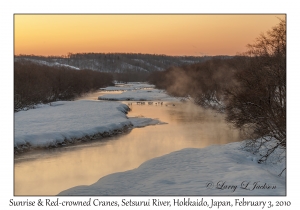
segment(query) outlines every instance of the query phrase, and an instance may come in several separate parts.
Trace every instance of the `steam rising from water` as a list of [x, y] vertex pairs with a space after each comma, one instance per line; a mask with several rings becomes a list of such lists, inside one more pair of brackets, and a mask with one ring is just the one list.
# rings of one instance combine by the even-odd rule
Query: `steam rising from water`
[[167, 124], [134, 129], [130, 133], [68, 147], [64, 147], [52, 150], [48, 152], [34, 153], [28, 153], [21, 157], [23, 161], [15, 159], [15, 195], [55, 195], [64, 190], [79, 185], [89, 185], [95, 182], [100, 178], [109, 174], [129, 170], [137, 167], [147, 160], [185, 148], [201, 148], [215, 144], [223, 144], [240, 140], [238, 131], [230, 128], [225, 122], [223, 116], [201, 108], [191, 103], [174, 103], [166, 102], [163, 106], [147, 105], [137, 105], [133, 102], [132, 110], [128, 115], [129, 117], [140, 116], [159, 119]]

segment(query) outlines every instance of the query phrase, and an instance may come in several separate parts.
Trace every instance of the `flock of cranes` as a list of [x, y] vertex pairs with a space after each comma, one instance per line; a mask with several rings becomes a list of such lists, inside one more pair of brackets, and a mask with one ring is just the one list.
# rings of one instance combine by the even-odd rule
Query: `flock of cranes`
[[[156, 105], [157, 106], [158, 105], [163, 106], [163, 102], [154, 102], [150, 101], [148, 102], [147, 103], [149, 105]], [[147, 102], [132, 102], [127, 104], [129, 105], [127, 106], [131, 106], [135, 103], [138, 105], [146, 105], [146, 103]], [[165, 104], [165, 106], [168, 106], [168, 104]], [[175, 106], [175, 104], [172, 104], [172, 106]]]

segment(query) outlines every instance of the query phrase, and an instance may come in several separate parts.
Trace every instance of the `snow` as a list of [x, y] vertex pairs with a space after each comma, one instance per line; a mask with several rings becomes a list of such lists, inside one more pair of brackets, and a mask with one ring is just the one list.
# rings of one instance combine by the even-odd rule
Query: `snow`
[[154, 125], [165, 124], [167, 123], [162, 122], [158, 119], [145, 118], [141, 117], [131, 117], [130, 120], [133, 126], [136, 127], [144, 127], [150, 125]]
[[186, 63], [192, 63], [190, 64], [194, 63], [197, 63], [199, 61], [189, 60], [181, 60], [181, 62]]
[[165, 69], [160, 67], [158, 66], [157, 66], [145, 61], [146, 60], [138, 59], [131, 59], [133, 60], [144, 64], [151, 68], [151, 67], [156, 69], [159, 70], [163, 70]]
[[56, 62], [55, 65], [57, 66], [61, 66], [70, 68], [76, 70], [80, 70], [80, 68], [73, 66], [65, 64], [61, 64]]
[[56, 146], [59, 144], [66, 143], [67, 140], [72, 140], [83, 138], [100, 138], [94, 134], [100, 134], [107, 133], [107, 135], [114, 134], [122, 132], [122, 130], [134, 127], [140, 127], [157, 124], [161, 124], [160, 120], [145, 118], [129, 118], [125, 115], [129, 109], [127, 105], [116, 102], [81, 100], [76, 101], [61, 101], [55, 102], [50, 105], [44, 105], [37, 108], [26, 111], [21, 111], [14, 114], [15, 120], [15, 129], [14, 146], [18, 149], [30, 147], [43, 147]]
[[[238, 196], [251, 195], [286, 195], [286, 190], [285, 175], [279, 178], [272, 168], [280, 168], [284, 167], [285, 161], [275, 165], [261, 164], [256, 163], [257, 158], [251, 153], [242, 149], [243, 142], [237, 142], [224, 145], [215, 145], [200, 149], [192, 148], [185, 149], [178, 151], [159, 157], [147, 161], [137, 168], [132, 170], [112, 174], [104, 177], [95, 183], [89, 186], [79, 186], [63, 191], [58, 195], [144, 195], [153, 195], [157, 196], [168, 195], [184, 195], [188, 196], [197, 195], [234, 195]], [[272, 189], [273, 185], [277, 188]]]
[[110, 86], [105, 88], [101, 88], [102, 91], [124, 91], [133, 90], [148, 89], [152, 89], [156, 86], [145, 83], [141, 83], [137, 82], [135, 83], [126, 83], [128, 84], [120, 83], [116, 83], [115, 86]]
[[120, 94], [107, 94], [99, 97], [98, 99], [101, 100], [107, 100], [126, 101], [179, 101], [180, 99], [173, 97], [170, 96], [163, 91], [162, 90], [154, 89], [141, 89], [139, 90], [132, 90], [124, 92]]
[[[81, 100], [79, 101], [60, 101], [51, 103], [51, 105], [43, 105], [37, 106], [33, 109], [15, 113], [15, 132], [14, 145], [17, 150], [39, 147], [54, 147], [68, 143], [74, 143], [74, 141], [88, 140], [116, 134], [128, 129], [135, 127], [143, 127], [149, 125], [164, 124], [157, 119], [143, 118], [127, 118], [126, 113], [130, 110], [127, 105], [117, 102], [97, 101]], [[101, 89], [105, 91], [114, 91], [116, 90], [127, 91], [121, 94], [116, 94], [104, 95], [103, 97], [107, 99], [122, 100], [132, 99], [141, 100], [157, 100], [170, 101], [178, 100], [169, 96], [160, 90], [153, 89], [154, 86], [147, 83], [137, 83], [118, 84], [117, 86]]]
[[[245, 149], [245, 141], [221, 145], [215, 145], [200, 149], [188, 148], [159, 157], [147, 161], [137, 168], [132, 170], [116, 173], [103, 177], [90, 186], [79, 186], [63, 191], [58, 195], [153, 195], [157, 196], [164, 195], [237, 195], [286, 195], [286, 178], [285, 171], [279, 178], [278, 174], [285, 168], [285, 149], [280, 149], [263, 164], [258, 164], [259, 153], [254, 154], [249, 150]], [[117, 102], [82, 100], [76, 101], [60, 101], [47, 105], [40, 106], [35, 109], [15, 113], [15, 133], [14, 144], [16, 149], [23, 149], [27, 147], [45, 147], [63, 145], [71, 139], [99, 138], [99, 134], [111, 135], [121, 133], [125, 129], [137, 128], [149, 125], [165, 124], [156, 119], [135, 117], [129, 118], [125, 115], [129, 109], [127, 105]], [[98, 98], [101, 99], [147, 101], [178, 101], [178, 99], [170, 96], [146, 83], [129, 83], [107, 88], [104, 90], [118, 90], [125, 91], [121, 94], [108, 94]], [[279, 160], [274, 157], [279, 154], [284, 154]]]
[[144, 61], [145, 60], [139, 59], [133, 59], [131, 60], [137, 61], [143, 63], [148, 63]]
[[154, 85], [151, 85], [147, 83], [132, 82], [132, 83], [123, 84], [121, 85], [117, 85], [113, 87], [102, 88], [101, 91], [106, 92], [111, 92], [120, 91], [123, 93], [119, 94], [107, 94], [99, 97], [98, 99], [101, 100], [125, 101], [180, 101], [180, 99], [173, 97], [168, 95], [164, 90], [154, 89]]
[[[58, 66], [70, 68], [76, 70], [81, 70], [77, 67], [65, 64], [63, 64], [56, 62], [49, 62], [41, 60], [33, 59], [25, 58], [25, 60], [27, 60], [31, 61], [40, 65], [53, 66]], [[18, 60], [17, 58], [16, 60]]]
[[126, 63], [122, 63], [121, 66], [122, 69], [130, 69], [135, 70], [144, 71], [148, 72], [149, 71], [143, 68], [138, 66], [134, 66], [130, 64]]

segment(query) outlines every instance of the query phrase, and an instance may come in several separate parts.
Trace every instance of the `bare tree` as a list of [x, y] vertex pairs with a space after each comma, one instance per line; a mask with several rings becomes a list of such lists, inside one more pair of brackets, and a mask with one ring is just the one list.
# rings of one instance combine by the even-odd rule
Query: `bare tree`
[[96, 90], [105, 86], [112, 85], [113, 78], [112, 75], [106, 73], [89, 70], [75, 70], [65, 67], [60, 67], [40, 65], [29, 61], [16, 61], [14, 64], [14, 111], [16, 112], [25, 109], [34, 108], [36, 104], [44, 103], [48, 103], [59, 100], [71, 100], [80, 95], [90, 91]]
[[264, 162], [278, 148], [286, 148], [286, 24], [285, 20], [280, 20], [280, 23], [265, 34], [261, 34], [257, 39], [255, 43], [248, 45], [248, 50], [244, 55], [244, 68], [236, 73], [235, 78], [238, 82], [236, 86], [227, 90], [226, 93], [227, 102], [226, 106], [227, 116], [227, 121], [233, 124], [237, 127], [251, 134], [253, 140], [249, 142], [248, 146], [252, 146], [257, 151], [262, 151], [261, 148], [264, 147], [265, 149], [258, 162]]

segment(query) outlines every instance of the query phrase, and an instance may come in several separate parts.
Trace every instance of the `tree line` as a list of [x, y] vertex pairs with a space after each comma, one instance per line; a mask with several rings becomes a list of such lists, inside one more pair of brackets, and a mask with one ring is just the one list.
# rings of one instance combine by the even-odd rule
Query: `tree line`
[[166, 89], [171, 95], [180, 96], [184, 96], [190, 98], [197, 104], [207, 108], [212, 108], [225, 113], [227, 122], [244, 131], [251, 140], [247, 142], [247, 148], [251, 147], [253, 152], [260, 152], [260, 158], [258, 162], [264, 162], [278, 148], [286, 149], [286, 24], [285, 20], [281, 20], [278, 24], [266, 33], [259, 36], [253, 44], [249, 44], [246, 52], [229, 59], [214, 59], [201, 63], [169, 68], [165, 71], [152, 73], [149, 78], [149, 82], [156, 85], [159, 88]]
[[205, 62], [190, 65], [186, 65], [179, 67], [171, 67], [163, 71], [157, 71], [150, 74], [148, 81], [152, 84], [156, 85], [157, 88], [167, 90], [168, 93], [176, 97], [184, 97], [188, 98], [198, 105], [208, 108], [215, 109], [219, 111], [224, 111], [224, 90], [232, 86], [235, 82], [233, 76], [237, 70], [243, 65], [244, 56], [238, 56], [231, 59], [224, 59], [214, 58]]
[[[15, 56], [15, 59], [25, 59], [35, 61], [42, 61], [47, 62], [52, 65], [56, 63], [70, 65], [76, 67], [80, 69], [89, 69], [97, 71], [113, 73], [125, 73], [128, 71], [134, 72], [132, 71], [138, 72], [141, 74], [150, 72], [155, 71], [163, 70], [171, 66], [179, 66], [185, 64], [195, 63], [202, 62], [208, 60], [212, 58], [212, 56], [172, 56], [153, 54], [129, 53], [69, 53], [68, 55], [56, 56], [49, 56], [27, 55], [19, 55]], [[215, 57], [226, 58], [231, 56], [213, 56]]]
[[41, 65], [30, 61], [22, 60], [14, 61], [14, 111], [18, 111], [24, 109], [34, 108], [35, 105], [42, 103], [48, 103], [59, 100], [72, 100], [84, 93], [98, 89], [102, 87], [108, 86], [113, 84], [113, 75], [106, 73], [98, 72], [90, 70], [74, 70], [67, 67], [59, 66], [51, 66]]

